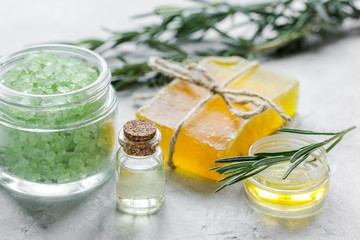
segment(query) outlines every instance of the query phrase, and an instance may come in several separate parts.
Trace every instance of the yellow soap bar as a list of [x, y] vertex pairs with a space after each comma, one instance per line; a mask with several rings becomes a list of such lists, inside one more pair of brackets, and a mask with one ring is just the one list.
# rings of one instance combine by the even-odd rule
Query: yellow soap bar
[[[181, 130], [175, 146], [175, 152], [173, 157], [174, 165], [180, 168], [210, 179], [217, 180], [222, 177], [214, 171], [207, 170], [217, 165], [214, 161], [220, 158], [243, 155], [247, 155], [249, 147], [257, 140], [274, 132], [283, 125], [284, 120], [270, 107], [264, 112], [250, 119], [239, 118], [232, 115], [223, 99], [216, 95], [199, 110], [187, 122]], [[169, 143], [174, 131], [179, 123], [191, 109], [195, 107], [197, 103], [207, 96], [208, 90], [178, 79], [172, 82], [166, 87], [152, 100], [150, 104], [139, 109], [136, 114], [138, 118], [151, 120], [156, 123], [162, 134], [161, 148], [163, 148], [166, 161], [169, 149]], [[296, 110], [298, 93], [298, 82], [292, 79], [268, 70], [260, 66], [239, 77], [227, 86], [228, 89], [240, 89], [261, 94], [271, 99], [282, 108], [287, 115], [293, 116]], [[222, 83], [249, 64], [248, 60], [238, 57], [221, 58], [217, 57], [208, 57], [200, 62], [209, 72], [218, 83]], [[243, 109], [251, 110], [255, 106], [247, 105]]]

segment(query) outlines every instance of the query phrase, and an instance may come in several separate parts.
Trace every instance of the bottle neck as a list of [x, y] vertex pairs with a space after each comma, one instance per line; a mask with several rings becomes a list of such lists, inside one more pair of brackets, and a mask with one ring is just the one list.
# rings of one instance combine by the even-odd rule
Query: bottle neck
[[161, 134], [159, 130], [157, 128], [155, 136], [151, 139], [147, 141], [134, 141], [130, 140], [125, 136], [124, 131], [120, 131], [119, 136], [119, 143], [122, 148], [122, 149], [126, 155], [133, 157], [142, 157], [151, 156], [155, 154], [156, 153], [161, 140]]
[[159, 167], [159, 166], [163, 166], [163, 154], [162, 150], [158, 145], [154, 154], [146, 156], [140, 156], [128, 155], [124, 150], [124, 148], [120, 148], [117, 155], [117, 161], [121, 167], [122, 168], [128, 169], [130, 171], [134, 171], [134, 170], [138, 171], [147, 170]]

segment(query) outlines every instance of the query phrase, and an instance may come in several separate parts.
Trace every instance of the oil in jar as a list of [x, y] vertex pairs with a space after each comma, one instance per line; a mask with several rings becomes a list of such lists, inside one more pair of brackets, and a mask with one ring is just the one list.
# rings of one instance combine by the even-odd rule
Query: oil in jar
[[[293, 218], [310, 216], [316, 214], [322, 207], [328, 190], [329, 182], [330, 170], [327, 162], [325, 149], [320, 148], [311, 153], [311, 155], [295, 168], [287, 178], [283, 178], [287, 170], [294, 164], [287, 161], [280, 164], [273, 165], [262, 172], [251, 177], [245, 180], [244, 184], [246, 195], [252, 206], [264, 213], [268, 215], [279, 217]], [[260, 152], [276, 152], [294, 150], [309, 144], [313, 143], [313, 140], [296, 135], [288, 134], [276, 134], [262, 139], [254, 143], [249, 150], [250, 155]]]

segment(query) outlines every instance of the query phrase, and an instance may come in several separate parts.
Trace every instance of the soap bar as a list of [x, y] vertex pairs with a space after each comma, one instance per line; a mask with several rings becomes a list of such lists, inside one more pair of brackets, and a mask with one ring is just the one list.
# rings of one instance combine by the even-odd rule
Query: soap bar
[[[284, 120], [270, 107], [264, 112], [249, 119], [238, 118], [232, 115], [223, 99], [217, 94], [188, 120], [181, 130], [175, 146], [175, 152], [173, 156], [174, 166], [216, 181], [222, 177], [215, 172], [207, 169], [218, 165], [214, 161], [220, 158], [243, 155], [247, 155], [252, 143], [274, 132], [284, 124]], [[161, 131], [163, 138], [161, 145], [167, 160], [170, 139], [179, 123], [196, 104], [207, 96], [208, 90], [184, 81], [176, 79], [166, 87], [152, 100], [150, 104], [141, 108], [137, 112], [137, 118], [153, 121]], [[285, 113], [292, 117], [296, 111], [298, 92], [298, 81], [270, 71], [262, 67], [258, 66], [233, 81], [225, 88], [237, 90], [244, 90], [261, 94], [271, 99], [282, 108]], [[203, 59], [200, 63], [211, 75], [218, 84], [227, 80], [250, 63], [241, 57], [210, 57]], [[253, 110], [255, 106], [248, 104], [240, 107], [244, 110]]]

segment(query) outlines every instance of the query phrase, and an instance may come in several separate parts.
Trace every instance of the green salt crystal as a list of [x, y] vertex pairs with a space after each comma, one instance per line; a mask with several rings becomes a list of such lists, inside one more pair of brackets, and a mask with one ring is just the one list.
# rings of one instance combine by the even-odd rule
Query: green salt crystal
[[[0, 166], [10, 174], [35, 182], [50, 183], [65, 183], [80, 180], [97, 173], [102, 167], [106, 167], [111, 162], [114, 146], [114, 130], [112, 126], [111, 119], [107, 118], [84, 127], [63, 131], [43, 132], [25, 131], [0, 125], [0, 137], [7, 140], [0, 143]], [[21, 61], [17, 63], [13, 69], [3, 75], [1, 84], [16, 91], [31, 94], [45, 95], [50, 94], [59, 94], [74, 91], [85, 87], [94, 82], [98, 76], [98, 71], [94, 67], [79, 59], [42, 53], [29, 54]], [[55, 124], [60, 126], [66, 123], [80, 121], [86, 116], [95, 113], [103, 103], [102, 99], [71, 108], [63, 109], [50, 113], [32, 110], [28, 112], [20, 109], [4, 109], [17, 117], [17, 120], [30, 129], [37, 127], [41, 129], [44, 125]], [[55, 102], [35, 101], [30, 104], [42, 106]], [[71, 100], [76, 101], [76, 97]]]
[[2, 76], [2, 84], [10, 89], [29, 94], [45, 95], [52, 94], [59, 94], [74, 91], [86, 87], [97, 79], [98, 75], [98, 71], [92, 66], [81, 60], [73, 58], [41, 53], [37, 53], [35, 54], [29, 54], [10, 71]]

